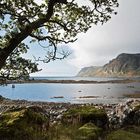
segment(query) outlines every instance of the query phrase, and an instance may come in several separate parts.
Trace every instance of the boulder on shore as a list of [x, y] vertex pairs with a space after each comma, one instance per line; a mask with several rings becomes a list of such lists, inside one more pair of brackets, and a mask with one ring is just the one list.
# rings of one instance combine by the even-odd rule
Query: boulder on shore
[[43, 114], [43, 110], [41, 108], [37, 107], [30, 107], [28, 108], [19, 108], [7, 111], [2, 113], [0, 117], [0, 139], [3, 140], [37, 140], [37, 139], [41, 140], [45, 140], [45, 137], [44, 132], [46, 132], [48, 128], [49, 124], [49, 119]]
[[64, 113], [63, 120], [64, 123], [73, 124], [75, 125], [80, 123], [81, 124], [89, 123], [89, 122], [93, 123], [99, 127], [106, 128], [108, 127], [108, 118], [106, 113], [104, 109], [94, 108], [96, 107], [92, 106], [88, 105], [90, 106], [79, 106], [72, 108], [71, 108], [66, 112]]

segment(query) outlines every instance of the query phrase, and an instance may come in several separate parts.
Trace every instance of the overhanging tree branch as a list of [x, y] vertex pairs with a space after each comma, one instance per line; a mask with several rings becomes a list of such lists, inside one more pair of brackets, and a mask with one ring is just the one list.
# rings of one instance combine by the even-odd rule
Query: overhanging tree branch
[[8, 58], [15, 49], [19, 47], [19, 44], [25, 40], [29, 36], [40, 43], [46, 41], [47, 41], [50, 51], [48, 51], [48, 56], [46, 56], [46, 62], [51, 62], [49, 61], [64, 58], [69, 54], [67, 53], [61, 53], [61, 57], [59, 57], [58, 52], [57, 46], [63, 43], [67, 44], [67, 43], [76, 41], [76, 37], [78, 33], [85, 32], [90, 28], [91, 28], [92, 24], [103, 23], [107, 22], [111, 18], [111, 14], [114, 13], [114, 8], [119, 6], [117, 0], [88, 0], [94, 5], [86, 6], [79, 6], [76, 2], [76, 0], [71, 0], [71, 2], [67, 2], [67, 0], [44, 0], [44, 3], [39, 5], [32, 0], [25, 0], [27, 1], [19, 0], [0, 0], [0, 32], [2, 31], [0, 38], [0, 69], [5, 65]]
[[28, 35], [32, 33], [32, 31], [37, 29], [38, 28], [43, 24], [46, 22], [48, 22], [53, 14], [53, 8], [56, 3], [60, 3], [65, 4], [68, 2], [65, 0], [51, 0], [50, 2], [49, 0], [47, 13], [44, 17], [37, 20], [26, 26], [22, 29], [20, 33], [14, 34], [7, 44], [7, 45], [4, 49], [0, 49], [0, 70], [4, 65], [6, 60], [11, 52], [17, 47], [19, 43], [23, 41]]

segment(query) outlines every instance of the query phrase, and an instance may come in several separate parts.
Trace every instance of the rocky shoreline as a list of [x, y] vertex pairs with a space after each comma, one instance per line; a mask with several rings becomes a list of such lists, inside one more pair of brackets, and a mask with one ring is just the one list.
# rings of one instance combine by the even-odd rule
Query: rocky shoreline
[[[126, 138], [125, 133], [128, 135], [128, 140], [139, 140], [140, 134], [139, 136], [140, 118], [140, 99], [129, 99], [125, 102], [116, 104], [77, 104], [65, 103], [43, 102], [39, 102], [23, 100], [11, 100], [0, 96], [0, 139], [11, 140], [26, 139], [30, 140], [34, 139], [45, 140], [67, 140], [65, 139], [72, 140], [118, 140]], [[132, 130], [136, 133], [131, 133]], [[10, 138], [13, 137], [13, 139]]]
[[[116, 104], [92, 104], [94, 103], [88, 104], [79, 104], [63, 103], [45, 102], [34, 101], [20, 100], [12, 100], [5, 98], [1, 96], [0, 97], [0, 113], [1, 115], [4, 111], [5, 112], [10, 109], [10, 110], [12, 109], [21, 108], [25, 107], [26, 108], [30, 107], [35, 106], [42, 108], [44, 111], [45, 109], [45, 114], [49, 115], [50, 121], [51, 123], [55, 123], [55, 122], [60, 120], [63, 115], [63, 113], [70, 109], [70, 108], [82, 106], [93, 106], [96, 108], [100, 109], [104, 109], [106, 112], [110, 122], [111, 127], [116, 128], [122, 127], [121, 126], [122, 124], [128, 114], [132, 111], [133, 111], [136, 106], [140, 106], [140, 99], [129, 99], [125, 102]], [[139, 111], [139, 116], [140, 114], [140, 109]], [[140, 117], [139, 120], [140, 122]]]

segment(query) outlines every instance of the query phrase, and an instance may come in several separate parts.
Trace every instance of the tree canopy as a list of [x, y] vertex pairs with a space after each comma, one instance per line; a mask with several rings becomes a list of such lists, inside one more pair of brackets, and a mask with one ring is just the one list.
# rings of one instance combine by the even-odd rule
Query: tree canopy
[[[62, 51], [61, 53], [57, 51], [58, 45], [63, 43], [65, 44], [76, 41], [77, 34], [83, 32], [85, 33], [93, 24], [104, 23], [108, 21], [111, 17], [112, 13], [116, 14], [115, 9], [119, 5], [117, 0], [86, 0], [89, 4], [84, 5], [80, 5], [76, 2], [80, 0], [41, 0], [37, 2], [37, 0], [1, 0], [0, 3], [0, 64], [1, 76], [7, 76], [13, 74], [13, 76], [18, 75], [19, 78], [22, 75], [27, 75], [33, 72], [38, 71], [37, 64], [19, 56], [23, 53], [26, 53], [28, 49], [28, 44], [24, 44], [24, 40], [28, 37], [30, 38], [32, 42], [36, 41], [40, 43], [46, 41], [47, 43], [46, 49], [49, 48], [44, 60], [44, 62], [50, 62], [51, 60], [62, 59], [66, 57], [70, 54]], [[8, 72], [7, 69], [11, 69]]]

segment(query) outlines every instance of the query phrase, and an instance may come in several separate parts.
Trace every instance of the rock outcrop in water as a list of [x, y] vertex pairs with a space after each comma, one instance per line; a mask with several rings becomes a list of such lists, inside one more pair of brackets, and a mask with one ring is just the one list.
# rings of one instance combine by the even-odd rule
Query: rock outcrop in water
[[138, 54], [129, 54], [123, 53], [119, 55], [114, 59], [112, 60], [108, 63], [101, 67], [96, 67], [90, 66], [92, 67], [86, 67], [82, 69], [81, 70], [78, 74], [77, 76], [98, 77], [130, 77], [134, 76], [136, 77], [140, 77], [140, 53]]

